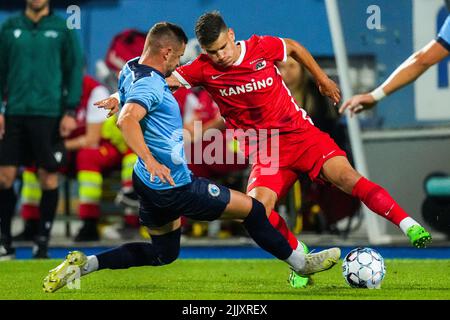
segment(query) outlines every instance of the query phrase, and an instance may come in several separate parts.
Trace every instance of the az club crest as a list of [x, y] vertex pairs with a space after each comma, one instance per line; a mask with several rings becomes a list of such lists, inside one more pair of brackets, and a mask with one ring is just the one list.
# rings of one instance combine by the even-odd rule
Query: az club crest
[[266, 61], [264, 60], [259, 62], [255, 65], [255, 70], [257, 71], [262, 69], [266, 67]]

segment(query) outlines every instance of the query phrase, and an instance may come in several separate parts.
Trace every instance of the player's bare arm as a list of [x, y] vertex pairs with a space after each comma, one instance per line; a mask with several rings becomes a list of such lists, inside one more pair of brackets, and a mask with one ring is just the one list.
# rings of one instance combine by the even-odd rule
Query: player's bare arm
[[341, 96], [340, 91], [336, 83], [329, 78], [326, 74], [320, 67], [312, 56], [309, 51], [296, 41], [291, 39], [283, 39], [286, 44], [287, 55], [291, 56], [293, 58], [299, 63], [305, 66], [315, 79], [319, 89], [322, 95], [328, 96], [333, 101], [335, 105], [340, 102]]
[[[108, 118], [112, 116], [118, 112], [119, 111], [119, 107], [120, 105], [118, 92], [115, 92], [108, 98], [98, 101], [93, 104], [97, 106], [97, 107], [109, 110], [109, 112], [107, 116]], [[172, 92], [176, 91], [178, 88], [182, 86], [182, 85], [175, 76], [172, 75], [166, 78], [168, 85]]]
[[146, 116], [147, 112], [143, 107], [135, 103], [126, 103], [118, 119], [117, 124], [120, 129], [127, 144], [144, 162], [148, 171], [151, 176], [151, 182], [153, 182], [156, 175], [164, 183], [168, 183], [173, 186], [176, 186], [170, 174], [170, 169], [156, 161], [145, 142], [141, 127], [139, 121], [143, 119]]
[[433, 40], [423, 48], [416, 52], [401, 64], [389, 77], [382, 85], [370, 93], [366, 93], [354, 96], [345, 102], [338, 111], [342, 114], [347, 108], [352, 115], [374, 107], [379, 100], [392, 93], [413, 82], [430, 67], [442, 60], [450, 54], [448, 50], [438, 42]]
[[415, 80], [426, 71], [430, 67], [439, 62], [449, 55], [449, 51], [441, 44], [434, 40], [433, 40], [423, 48], [416, 52], [397, 68], [382, 85], [384, 91], [386, 95], [390, 94]]

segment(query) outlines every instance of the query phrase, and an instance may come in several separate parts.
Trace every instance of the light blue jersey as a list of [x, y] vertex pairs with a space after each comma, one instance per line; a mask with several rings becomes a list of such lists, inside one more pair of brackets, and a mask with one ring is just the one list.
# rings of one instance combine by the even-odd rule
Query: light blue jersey
[[441, 44], [449, 51], [450, 51], [450, 14], [446, 19], [440, 30], [438, 34], [437, 41]]
[[[158, 71], [153, 68], [138, 63], [139, 56], [127, 62], [121, 72], [118, 87], [122, 107], [126, 103], [136, 103], [147, 110], [147, 114], [140, 122], [144, 137], [145, 142], [156, 160], [167, 167], [171, 170], [171, 175], [177, 187], [185, 185], [191, 182], [191, 172], [188, 168], [184, 150], [184, 144], [182, 130], [182, 121], [179, 106], [168, 86], [164, 76]], [[174, 188], [168, 183], [162, 183], [158, 177], [154, 177], [154, 181], [150, 182], [150, 175], [140, 157], [134, 167], [135, 174], [148, 186], [152, 189], [156, 189], [161, 190]]]

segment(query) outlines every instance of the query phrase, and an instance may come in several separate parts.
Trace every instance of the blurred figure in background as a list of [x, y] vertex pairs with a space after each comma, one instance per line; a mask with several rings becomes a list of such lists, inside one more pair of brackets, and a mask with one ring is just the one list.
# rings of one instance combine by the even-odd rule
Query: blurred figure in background
[[[329, 134], [338, 145], [349, 154], [348, 142], [345, 127], [339, 121], [340, 116], [337, 110], [329, 101], [326, 97], [322, 96], [315, 83], [315, 81], [303, 65], [296, 62], [292, 57], [288, 57], [287, 62], [278, 62], [278, 67], [284, 81], [298, 105], [302, 107], [308, 114], [316, 127]], [[360, 201], [337, 188], [330, 185], [312, 181], [303, 176], [299, 176], [300, 188], [293, 188], [301, 191], [301, 195], [293, 194], [301, 199], [301, 213], [303, 220], [302, 224], [304, 230], [313, 230], [319, 233], [326, 231], [337, 232], [339, 231], [335, 225], [336, 222], [345, 217], [355, 215], [360, 206]]]
[[[78, 184], [79, 206], [78, 212], [83, 224], [75, 238], [75, 242], [84, 241], [96, 241], [100, 239], [98, 228], [99, 219], [101, 214], [100, 205], [102, 194], [102, 184], [104, 174], [121, 168], [122, 186], [126, 188], [132, 185], [131, 176], [134, 160], [129, 163], [122, 161], [128, 154], [128, 149], [119, 130], [115, 125], [116, 117], [106, 118], [107, 112], [94, 106], [94, 102], [108, 97], [110, 93], [107, 88], [86, 74], [83, 79], [83, 91], [80, 105], [76, 109], [77, 128], [64, 142], [66, 150], [70, 152], [68, 166], [63, 170], [64, 174], [77, 179]], [[25, 221], [25, 228], [19, 239], [24, 240], [32, 240], [36, 235], [36, 224], [40, 216], [38, 204], [41, 194], [34, 168], [27, 168], [23, 173], [22, 200], [22, 207], [21, 214]]]
[[[111, 92], [117, 91], [117, 81], [120, 71], [127, 61], [140, 55], [144, 46], [146, 37], [146, 33], [140, 31], [135, 29], [127, 29], [114, 36], [110, 44], [104, 60], [100, 60], [96, 62], [96, 75], [99, 80], [106, 85]], [[134, 226], [138, 226], [139, 224], [137, 213], [138, 201], [136, 193], [134, 191], [132, 184], [127, 184], [119, 191], [115, 200], [116, 204], [121, 205], [125, 207], [125, 225]], [[131, 179], [131, 174], [133, 166], [137, 158], [135, 154], [129, 148], [124, 157], [122, 167], [127, 169], [122, 172], [122, 181], [128, 179], [128, 175]]]
[[0, 222], [1, 231], [0, 248], [0, 260], [9, 259], [15, 257], [15, 251], [12, 246], [11, 225], [17, 199], [13, 186], [19, 167], [25, 165], [36, 165], [42, 194], [39, 204], [41, 215], [36, 243], [33, 249], [33, 258], [47, 258], [50, 234], [58, 202], [58, 180], [57, 171], [64, 163], [64, 147], [62, 139], [66, 137], [76, 128], [75, 109], [80, 100], [82, 79], [82, 55], [75, 31], [67, 28], [66, 20], [55, 15], [50, 9], [50, 0], [27, 0], [25, 12], [6, 20], [0, 29], [0, 101], [6, 100], [6, 108], [2, 108], [0, 115]]
[[336, 133], [335, 135], [338, 125], [339, 115], [336, 109], [332, 107], [332, 105], [327, 98], [321, 95], [312, 77], [303, 65], [296, 62], [292, 57], [288, 57], [287, 62], [280, 62], [278, 66], [284, 82], [288, 87], [292, 95], [298, 104], [306, 111], [313, 121], [315, 126], [328, 133], [335, 139]]
[[144, 46], [146, 34], [145, 33], [135, 29], [127, 29], [117, 34], [113, 39], [112, 39], [104, 60], [100, 60], [96, 62], [96, 77], [101, 82], [106, 85], [111, 92], [117, 91], [117, 82], [119, 73], [125, 63], [131, 59], [140, 55]]

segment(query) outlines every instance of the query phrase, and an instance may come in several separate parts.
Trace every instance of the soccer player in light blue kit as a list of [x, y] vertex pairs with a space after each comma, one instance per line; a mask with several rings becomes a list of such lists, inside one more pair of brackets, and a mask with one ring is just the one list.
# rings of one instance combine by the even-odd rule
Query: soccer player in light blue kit
[[416, 52], [401, 64], [388, 78], [384, 83], [370, 93], [356, 95], [349, 99], [340, 107], [339, 112], [342, 113], [347, 109], [353, 114], [372, 108], [382, 99], [386, 96], [413, 82], [429, 68], [450, 55], [450, 14], [446, 19], [439, 32], [437, 38], [431, 41], [423, 48]]
[[79, 251], [71, 252], [61, 264], [50, 271], [44, 281], [43, 288], [45, 292], [54, 292], [76, 277], [103, 269], [124, 269], [140, 266], [159, 266], [171, 263], [178, 258], [180, 246], [180, 215], [193, 219], [207, 221], [218, 219], [241, 219], [245, 228], [258, 245], [279, 259], [288, 263], [293, 270], [302, 275], [308, 275], [329, 269], [336, 264], [340, 256], [340, 248], [333, 248], [313, 254], [305, 254], [291, 248], [287, 241], [270, 223], [267, 219], [264, 206], [257, 200], [237, 191], [231, 190], [206, 179], [192, 176], [187, 166], [184, 154], [181, 117], [178, 105], [169, 88], [165, 79], [178, 65], [187, 43], [187, 37], [181, 28], [168, 22], [155, 24], [148, 33], [142, 56], [131, 60], [122, 69], [119, 81], [119, 93], [123, 108], [119, 116], [118, 124], [127, 143], [139, 157], [134, 167], [133, 184], [140, 201], [140, 217], [142, 224], [147, 227], [152, 238], [152, 242], [134, 242], [88, 257]]

